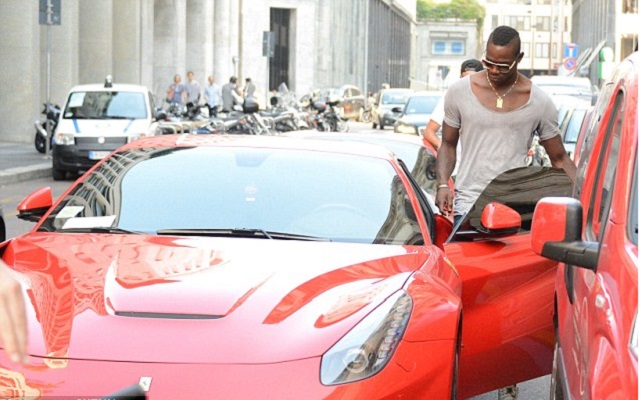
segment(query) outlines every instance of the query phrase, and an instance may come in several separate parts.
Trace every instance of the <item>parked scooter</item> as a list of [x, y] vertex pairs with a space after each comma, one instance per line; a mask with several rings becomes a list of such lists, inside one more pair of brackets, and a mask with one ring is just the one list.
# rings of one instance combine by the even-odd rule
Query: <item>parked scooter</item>
[[[58, 105], [51, 103], [44, 103], [42, 113], [45, 117], [44, 122], [38, 119], [34, 123], [36, 129], [34, 143], [36, 150], [44, 155], [47, 151], [47, 136], [49, 136], [49, 146], [53, 144], [52, 138], [60, 116], [61, 110]], [[47, 128], [49, 133], [47, 135]]]

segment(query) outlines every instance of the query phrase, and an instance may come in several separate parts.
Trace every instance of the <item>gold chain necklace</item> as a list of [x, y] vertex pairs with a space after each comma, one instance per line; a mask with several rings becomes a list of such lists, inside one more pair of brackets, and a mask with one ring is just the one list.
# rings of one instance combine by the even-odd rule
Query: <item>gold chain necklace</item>
[[500, 109], [503, 107], [503, 99], [510, 93], [517, 83], [519, 74], [516, 75], [516, 79], [515, 81], [509, 89], [504, 95], [500, 96], [493, 86], [490, 81], [487, 73], [486, 75], [487, 81], [497, 97], [496, 103], [496, 107]]

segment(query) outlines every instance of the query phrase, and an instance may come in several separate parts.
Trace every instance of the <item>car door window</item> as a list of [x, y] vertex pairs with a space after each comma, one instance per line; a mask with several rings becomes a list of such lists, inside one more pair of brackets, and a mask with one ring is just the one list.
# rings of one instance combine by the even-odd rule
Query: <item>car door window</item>
[[[586, 132], [581, 149], [577, 173], [576, 174], [576, 181], [574, 186], [573, 197], [579, 199], [584, 185], [585, 171], [592, 154], [592, 148], [595, 137], [600, 130], [602, 119], [609, 103], [609, 101], [600, 101], [595, 107], [589, 122], [590, 124]], [[600, 96], [604, 99], [609, 99], [614, 87], [613, 83], [609, 83], [604, 86]]]
[[481, 216], [485, 206], [491, 202], [495, 202], [506, 205], [519, 213], [521, 218], [521, 226], [520, 233], [530, 232], [531, 222], [537, 202], [544, 197], [559, 197], [570, 196], [572, 189], [572, 182], [562, 169], [537, 166], [531, 166], [512, 169], [501, 174], [490, 182], [480, 195], [470, 210], [463, 218], [452, 234], [450, 240], [470, 240], [482, 235]]
[[616, 172], [620, 141], [620, 137], [624, 113], [624, 92], [620, 91], [616, 96], [610, 118], [606, 127], [603, 144], [597, 162], [598, 162], [594, 184], [592, 187], [591, 200], [588, 207], [586, 233], [590, 240], [597, 241], [601, 238], [602, 232], [601, 228], [608, 217]]

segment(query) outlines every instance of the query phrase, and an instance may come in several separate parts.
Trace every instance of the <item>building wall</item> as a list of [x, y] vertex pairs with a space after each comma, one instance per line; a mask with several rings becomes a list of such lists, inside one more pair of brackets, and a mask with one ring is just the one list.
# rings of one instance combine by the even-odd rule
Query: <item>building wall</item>
[[208, 75], [213, 74], [219, 84], [226, 83], [231, 75], [237, 75], [242, 83], [249, 76], [263, 95], [267, 90], [267, 59], [262, 53], [262, 34], [270, 29], [270, 8], [291, 9], [289, 73], [289, 86], [299, 97], [315, 88], [354, 84], [364, 90], [377, 90], [382, 82], [404, 87], [416, 69], [412, 62], [416, 0], [91, 0], [61, 0], [61, 25], [45, 26], [38, 23], [39, 0], [1, 0], [0, 13], [6, 21], [0, 27], [0, 66], [4, 70], [0, 77], [0, 141], [33, 142], [33, 121], [41, 116], [42, 103], [48, 99], [62, 106], [70, 88], [78, 84], [102, 82], [106, 75], [112, 75], [114, 82], [144, 84], [156, 95], [157, 105], [162, 105], [174, 74], [181, 74], [186, 81], [186, 72], [192, 69], [197, 80], [204, 86]]
[[[413, 84], [416, 89], [431, 90], [439, 90], [446, 89], [450, 83], [458, 78], [461, 63], [465, 60], [471, 58], [480, 58], [482, 53], [478, 38], [478, 31], [476, 21], [472, 21], [452, 19], [443, 19], [439, 20], [419, 21], [416, 28], [418, 39], [416, 58], [418, 67]], [[451, 50], [446, 44], [463, 42], [463, 48], [461, 52]], [[436, 42], [445, 44], [445, 51], [441, 52], [434, 48]]]
[[483, 48], [492, 30], [501, 25], [511, 26], [519, 31], [522, 45], [521, 49], [525, 55], [519, 66], [519, 71], [528, 76], [544, 74], [557, 74], [562, 64], [565, 44], [571, 43], [571, 21], [572, 17], [571, 6], [571, 0], [483, 0], [486, 11], [482, 36]]

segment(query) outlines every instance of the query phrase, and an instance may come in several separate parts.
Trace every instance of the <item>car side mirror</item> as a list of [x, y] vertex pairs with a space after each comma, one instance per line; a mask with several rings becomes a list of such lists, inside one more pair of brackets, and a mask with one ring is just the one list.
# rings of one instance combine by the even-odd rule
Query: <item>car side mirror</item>
[[51, 207], [53, 202], [51, 189], [50, 187], [46, 187], [37, 190], [28, 195], [17, 207], [18, 213], [18, 218], [27, 221], [34, 222], [38, 222], [47, 212]]
[[577, 199], [566, 197], [550, 197], [541, 199], [537, 204], [533, 216], [531, 234], [531, 240], [532, 248], [535, 253], [547, 258], [595, 271], [597, 267], [598, 255], [598, 244], [594, 242], [586, 242], [582, 240], [583, 208]]
[[392, 112], [397, 113], [401, 113], [402, 111], [402, 107], [393, 107], [392, 110]]
[[489, 234], [493, 236], [508, 236], [516, 233], [519, 231], [522, 224], [522, 220], [520, 214], [511, 208], [503, 204], [492, 202], [484, 206], [480, 219], [480, 225], [477, 229], [481, 232]]

